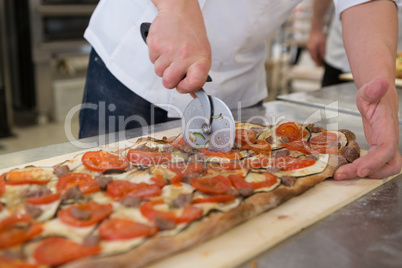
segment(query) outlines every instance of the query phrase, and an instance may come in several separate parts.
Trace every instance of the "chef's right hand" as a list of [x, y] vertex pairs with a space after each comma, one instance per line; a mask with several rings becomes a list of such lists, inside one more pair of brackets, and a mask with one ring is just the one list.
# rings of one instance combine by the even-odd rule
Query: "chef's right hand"
[[204, 84], [207, 79], [208, 73], [211, 66], [211, 50], [198, 0], [177, 0], [173, 1], [159, 0], [152, 0], [159, 12], [151, 25], [147, 39], [150, 59], [155, 66], [155, 73], [162, 78], [163, 85], [169, 89], [176, 88], [179, 93], [190, 93], [199, 90]]

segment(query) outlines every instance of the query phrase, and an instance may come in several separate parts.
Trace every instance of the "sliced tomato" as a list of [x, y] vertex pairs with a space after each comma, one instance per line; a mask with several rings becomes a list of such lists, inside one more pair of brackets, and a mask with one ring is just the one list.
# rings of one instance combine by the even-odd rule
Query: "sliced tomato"
[[237, 195], [214, 195], [216, 196], [211, 196], [199, 198], [194, 199], [193, 202], [194, 204], [201, 203], [223, 203], [231, 201], [236, 198]]
[[231, 183], [229, 179], [221, 175], [220, 175], [212, 177], [208, 177], [192, 178], [191, 181], [192, 186], [198, 190], [204, 193], [211, 194], [223, 194], [227, 192], [231, 187]]
[[183, 136], [182, 136], [169, 143], [175, 147], [175, 149], [179, 150], [185, 146], [186, 144], [184, 140]]
[[156, 174], [155, 177], [151, 177], [150, 180], [155, 184], [161, 188], [163, 188], [166, 184], [163, 178], [163, 175], [161, 174]]
[[63, 264], [67, 262], [86, 257], [90, 256], [95, 255], [101, 252], [101, 248], [98, 246], [85, 246], [68, 239], [60, 237], [52, 237], [44, 240], [38, 245], [34, 251], [33, 256], [36, 261], [41, 264], [47, 265], [56, 266]]
[[183, 211], [180, 216], [176, 219], [176, 224], [185, 223], [191, 222], [202, 217], [203, 215], [203, 209], [189, 205], [187, 205], [183, 210]]
[[55, 194], [51, 194], [39, 197], [30, 198], [26, 199], [26, 203], [31, 203], [29, 204], [37, 205], [48, 204], [53, 202], [59, 199], [60, 199], [60, 193], [53, 193]]
[[287, 143], [282, 143], [281, 145], [286, 148], [290, 150], [296, 151], [300, 152], [304, 154], [311, 154], [312, 149], [310, 145], [310, 144], [305, 141], [301, 140], [297, 140]]
[[244, 165], [249, 168], [253, 169], [254, 168], [267, 168], [270, 163], [270, 158], [268, 157], [262, 157], [258, 158], [250, 159], [245, 159], [244, 161]]
[[152, 197], [160, 196], [162, 192], [160, 187], [158, 185], [154, 184], [138, 183], [140, 184], [136, 184], [135, 188], [133, 190], [126, 194], [125, 198], [126, 197], [136, 198], [137, 197], [143, 199], [147, 198]]
[[278, 180], [276, 176], [270, 173], [263, 173], [263, 174], [265, 178], [266, 179], [258, 182], [248, 182], [248, 183], [252, 188], [256, 190], [256, 189], [267, 188], [272, 186], [276, 184]]
[[118, 181], [113, 181], [108, 184], [106, 190], [108, 195], [114, 198], [135, 197], [144, 198], [158, 196], [161, 194], [161, 187], [156, 184], [138, 183], [134, 183], [127, 181], [120, 180]]
[[5, 191], [5, 185], [6, 187], [5, 178], [7, 173], [2, 173], [4, 174], [0, 175], [0, 197], [2, 196]]
[[6, 184], [10, 185], [31, 184], [45, 184], [49, 182], [51, 178], [51, 174], [47, 174], [43, 169], [37, 168], [36, 169], [22, 170], [12, 170], [5, 174], [5, 178]]
[[167, 211], [169, 212], [164, 211], [160, 211], [156, 209], [153, 207], [159, 204], [163, 204], [163, 200], [158, 200], [156, 201], [151, 201], [145, 202], [141, 205], [140, 210], [141, 214], [148, 219], [148, 220], [153, 221], [156, 216], [160, 217], [168, 221], [175, 222], [176, 222], [176, 214], [172, 211]]
[[112, 218], [102, 222], [99, 228], [99, 234], [102, 239], [111, 241], [116, 240], [121, 240], [137, 238], [142, 237], [146, 237], [154, 235], [157, 231], [156, 227], [146, 225], [127, 219], [116, 218]]
[[210, 151], [206, 149], [200, 149], [200, 152], [205, 154], [206, 156], [223, 158], [230, 159], [239, 159], [243, 157], [239, 151], [233, 151], [233, 150], [229, 152], [216, 152]]
[[118, 155], [116, 155], [103, 151], [91, 151], [85, 153], [82, 157], [82, 162], [84, 166], [93, 171], [98, 172], [104, 172], [111, 169], [124, 170], [128, 167], [129, 163], [127, 159]]
[[135, 188], [135, 184], [129, 181], [119, 180], [115, 181], [113, 181], [107, 184], [107, 186], [106, 191], [108, 195], [114, 198], [123, 198], [124, 196]]
[[[76, 204], [69, 207], [65, 209], [63, 209], [58, 212], [58, 216], [61, 221], [69, 225], [77, 227], [85, 227], [93, 225], [104, 219], [110, 215], [113, 211], [113, 206], [110, 204], [100, 204], [92, 201], [84, 204]], [[91, 213], [90, 218], [86, 220], [81, 220], [74, 217], [71, 212], [73, 208], [77, 208], [81, 210], [90, 211]]]
[[300, 159], [296, 157], [289, 156], [283, 155], [285, 156], [281, 156], [275, 157], [273, 161], [275, 166], [277, 166], [280, 170], [285, 171], [293, 170], [303, 168], [314, 165], [316, 161], [315, 159]]
[[37, 268], [38, 266], [39, 265], [30, 264], [24, 261], [16, 259], [11, 259], [4, 256], [0, 256], [0, 268]]
[[287, 137], [290, 141], [294, 141], [301, 138], [302, 136], [301, 130], [299, 128], [296, 123], [292, 122], [286, 122], [288, 123], [284, 123], [278, 126], [276, 130], [276, 135], [280, 136], [281, 137]]
[[127, 155], [128, 160], [134, 164], [139, 165], [143, 165], [147, 166], [152, 165], [158, 165], [163, 164], [168, 162], [172, 160], [172, 155], [169, 153], [153, 152], [149, 152], [143, 151], [136, 149], [130, 149]]
[[310, 139], [310, 143], [314, 145], [326, 145], [332, 142], [337, 141], [338, 141], [338, 137], [335, 133], [329, 132], [324, 132]]
[[239, 174], [231, 174], [233, 175], [229, 175], [228, 177], [230, 180], [233, 186], [238, 190], [245, 188], [251, 188], [250, 184], [246, 181], [244, 176]]
[[177, 183], [181, 182], [181, 181], [185, 175], [192, 174], [199, 174], [204, 172], [205, 168], [204, 164], [200, 163], [196, 163], [192, 162], [188, 163], [182, 162], [179, 162], [175, 163], [168, 163], [167, 168], [176, 173], [176, 176], [171, 179], [171, 183]]
[[315, 146], [313, 150], [318, 153], [323, 154], [338, 154], [339, 148], [337, 147], [332, 147], [334, 146], [329, 147], [325, 146], [317, 146], [316, 148]]
[[82, 193], [87, 194], [99, 191], [100, 187], [92, 177], [92, 176], [86, 173], [69, 173], [65, 175], [59, 178], [59, 179], [56, 186], [58, 192], [62, 192], [68, 189], [73, 187], [78, 186]]
[[251, 150], [257, 153], [261, 153], [266, 154], [270, 152], [271, 150], [271, 146], [269, 142], [268, 141], [260, 140], [256, 140], [254, 144], [246, 144], [241, 147], [241, 150]]
[[220, 167], [225, 170], [240, 170], [244, 168], [243, 163], [241, 161], [233, 160], [231, 161], [224, 161], [220, 163]]
[[[26, 214], [15, 214], [17, 215], [12, 215], [6, 218], [0, 222], [0, 249], [3, 249], [19, 245], [37, 236], [42, 233], [43, 229], [41, 223], [34, 223], [33, 219], [30, 215]], [[27, 225], [27, 229], [21, 228], [21, 224]]]
[[256, 133], [251, 130], [247, 129], [236, 129], [235, 134], [235, 142], [241, 145], [253, 144], [255, 142], [257, 135]]

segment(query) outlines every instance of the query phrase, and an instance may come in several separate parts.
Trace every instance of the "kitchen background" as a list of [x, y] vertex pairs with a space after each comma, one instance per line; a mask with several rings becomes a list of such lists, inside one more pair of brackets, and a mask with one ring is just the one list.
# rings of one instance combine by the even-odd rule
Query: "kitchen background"
[[[67, 141], [63, 122], [71, 108], [81, 103], [89, 51], [90, 47], [82, 36], [98, 0], [0, 0], [0, 154], [53, 144]], [[267, 40], [268, 45], [266, 65], [269, 96], [266, 101], [275, 100], [277, 95], [300, 91], [319, 90], [323, 69], [314, 64], [305, 48], [311, 23], [312, 9], [312, 0], [304, 0], [273, 37]], [[78, 121], [76, 117], [72, 121], [73, 136], [78, 137]], [[327, 22], [334, 11], [329, 10]]]

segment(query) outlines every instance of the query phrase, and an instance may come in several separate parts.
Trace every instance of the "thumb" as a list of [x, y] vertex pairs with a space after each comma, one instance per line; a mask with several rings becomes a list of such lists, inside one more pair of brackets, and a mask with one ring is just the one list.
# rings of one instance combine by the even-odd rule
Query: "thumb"
[[375, 103], [379, 101], [386, 93], [388, 89], [389, 85], [388, 81], [385, 79], [381, 77], [377, 77], [364, 85], [359, 89], [357, 95], [357, 99], [363, 100], [364, 101], [368, 103]]

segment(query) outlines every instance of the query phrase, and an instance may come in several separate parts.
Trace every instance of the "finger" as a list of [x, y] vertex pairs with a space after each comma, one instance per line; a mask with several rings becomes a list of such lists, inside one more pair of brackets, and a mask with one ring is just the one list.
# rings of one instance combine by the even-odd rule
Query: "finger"
[[384, 78], [380, 77], [379, 77], [377, 78], [376, 78], [364, 85], [359, 89], [357, 94], [357, 98], [361, 99], [369, 103], [375, 103], [379, 101], [386, 93], [388, 89], [389, 84]]
[[373, 173], [368, 176], [371, 178], [384, 178], [400, 173], [402, 168], [402, 160], [399, 152], [397, 152], [394, 158], [383, 166], [382, 168]]
[[169, 66], [171, 62], [162, 57], [160, 57], [154, 62], [154, 66], [155, 72], [159, 77], [163, 77], [163, 75], [165, 71]]
[[207, 79], [208, 73], [210, 66], [208, 63], [204, 62], [199, 62], [190, 66], [190, 67], [187, 72], [186, 78], [181, 81], [180, 82], [177, 87], [177, 91], [181, 93], [187, 93], [194, 92], [202, 88], [205, 83]]
[[391, 143], [375, 145], [371, 146], [367, 154], [359, 159], [359, 164], [358, 168], [357, 173], [359, 177], [365, 177], [376, 172], [393, 158], [395, 154], [395, 150], [393, 147], [394, 142], [389, 142]]
[[319, 50], [320, 54], [320, 65], [323, 65], [324, 60], [325, 56], [325, 43], [322, 43], [320, 46]]
[[345, 180], [355, 178], [357, 177], [357, 173], [358, 163], [352, 163], [344, 165], [337, 169], [333, 177], [336, 180]]
[[175, 88], [183, 78], [186, 74], [187, 69], [185, 64], [173, 62], [173, 63], [168, 66], [164, 71], [162, 79], [163, 84], [166, 88], [171, 89]]

